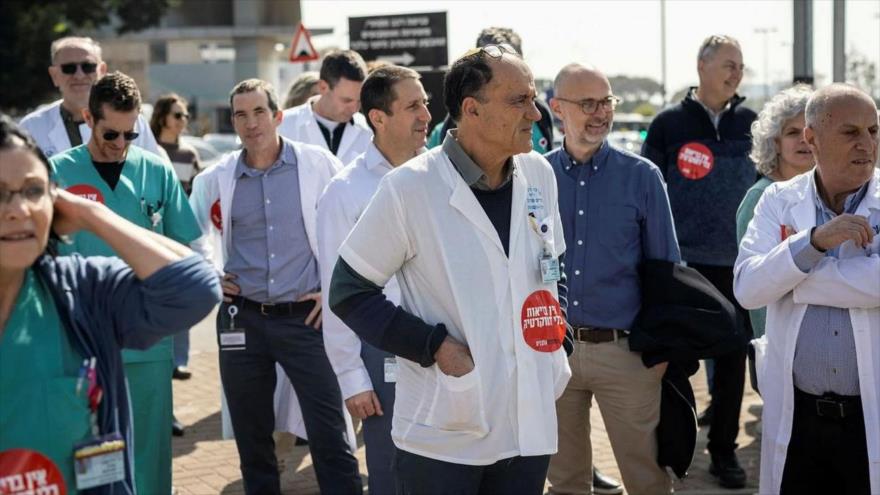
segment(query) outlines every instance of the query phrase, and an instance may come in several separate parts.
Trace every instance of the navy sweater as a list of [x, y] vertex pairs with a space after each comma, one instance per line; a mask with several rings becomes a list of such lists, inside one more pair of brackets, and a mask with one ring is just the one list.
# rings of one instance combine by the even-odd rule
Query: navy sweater
[[664, 174], [682, 257], [688, 263], [722, 266], [733, 266], [737, 255], [736, 228], [736, 211], [746, 192], [757, 180], [756, 170], [748, 156], [751, 145], [750, 126], [757, 116], [753, 111], [741, 106], [743, 97], [734, 97], [728, 110], [724, 112], [716, 129], [702, 104], [693, 98], [694, 87], [682, 102], [661, 112], [651, 123], [641, 154], [656, 164]]

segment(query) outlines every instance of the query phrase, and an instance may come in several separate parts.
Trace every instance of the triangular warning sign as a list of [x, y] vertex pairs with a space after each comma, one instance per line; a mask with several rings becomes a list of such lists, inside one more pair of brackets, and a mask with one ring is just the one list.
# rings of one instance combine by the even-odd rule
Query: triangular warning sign
[[289, 62], [302, 62], [318, 60], [319, 56], [312, 43], [309, 32], [302, 23], [300, 23], [292, 42], [289, 58]]

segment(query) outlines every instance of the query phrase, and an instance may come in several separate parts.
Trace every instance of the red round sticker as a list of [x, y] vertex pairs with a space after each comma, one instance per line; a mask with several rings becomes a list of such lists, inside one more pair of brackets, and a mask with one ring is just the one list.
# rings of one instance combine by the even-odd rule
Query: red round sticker
[[222, 232], [222, 220], [221, 207], [219, 199], [212, 204], [210, 211], [210, 217], [215, 227]]
[[86, 184], [79, 184], [67, 188], [67, 191], [71, 193], [86, 199], [104, 204], [104, 198], [101, 192], [93, 186]]
[[685, 178], [693, 180], [698, 180], [703, 178], [710, 173], [714, 165], [714, 156], [711, 150], [704, 145], [696, 142], [692, 142], [684, 145], [680, 148], [677, 159], [677, 165], [680, 172]]
[[552, 293], [546, 290], [540, 290], [534, 292], [527, 297], [523, 305], [521, 313], [523, 336], [527, 344], [536, 351], [543, 352], [552, 352], [557, 350], [562, 346], [565, 333], [565, 323], [559, 303]]
[[51, 494], [66, 495], [67, 489], [62, 474], [56, 465], [48, 458], [39, 452], [27, 449], [10, 449], [0, 453], [0, 495]]

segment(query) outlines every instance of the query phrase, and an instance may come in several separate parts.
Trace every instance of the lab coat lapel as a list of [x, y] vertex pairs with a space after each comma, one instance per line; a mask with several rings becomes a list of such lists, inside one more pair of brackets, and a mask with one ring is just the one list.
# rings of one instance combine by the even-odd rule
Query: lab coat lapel
[[450, 199], [450, 205], [461, 212], [465, 219], [471, 223], [481, 232], [504, 254], [504, 250], [497, 232], [484, 210], [469, 187], [454, 168], [447, 156], [442, 154], [444, 166], [448, 167], [447, 174], [447, 180], [449, 180], [453, 189]]

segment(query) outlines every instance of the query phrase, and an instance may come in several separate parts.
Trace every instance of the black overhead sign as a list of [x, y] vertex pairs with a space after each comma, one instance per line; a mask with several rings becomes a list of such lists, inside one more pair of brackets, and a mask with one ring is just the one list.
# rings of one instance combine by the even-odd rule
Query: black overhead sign
[[429, 13], [392, 15], [349, 18], [350, 49], [357, 51], [368, 61], [379, 59], [388, 61], [397, 65], [425, 67], [440, 67], [448, 64], [446, 12], [441, 12]]

